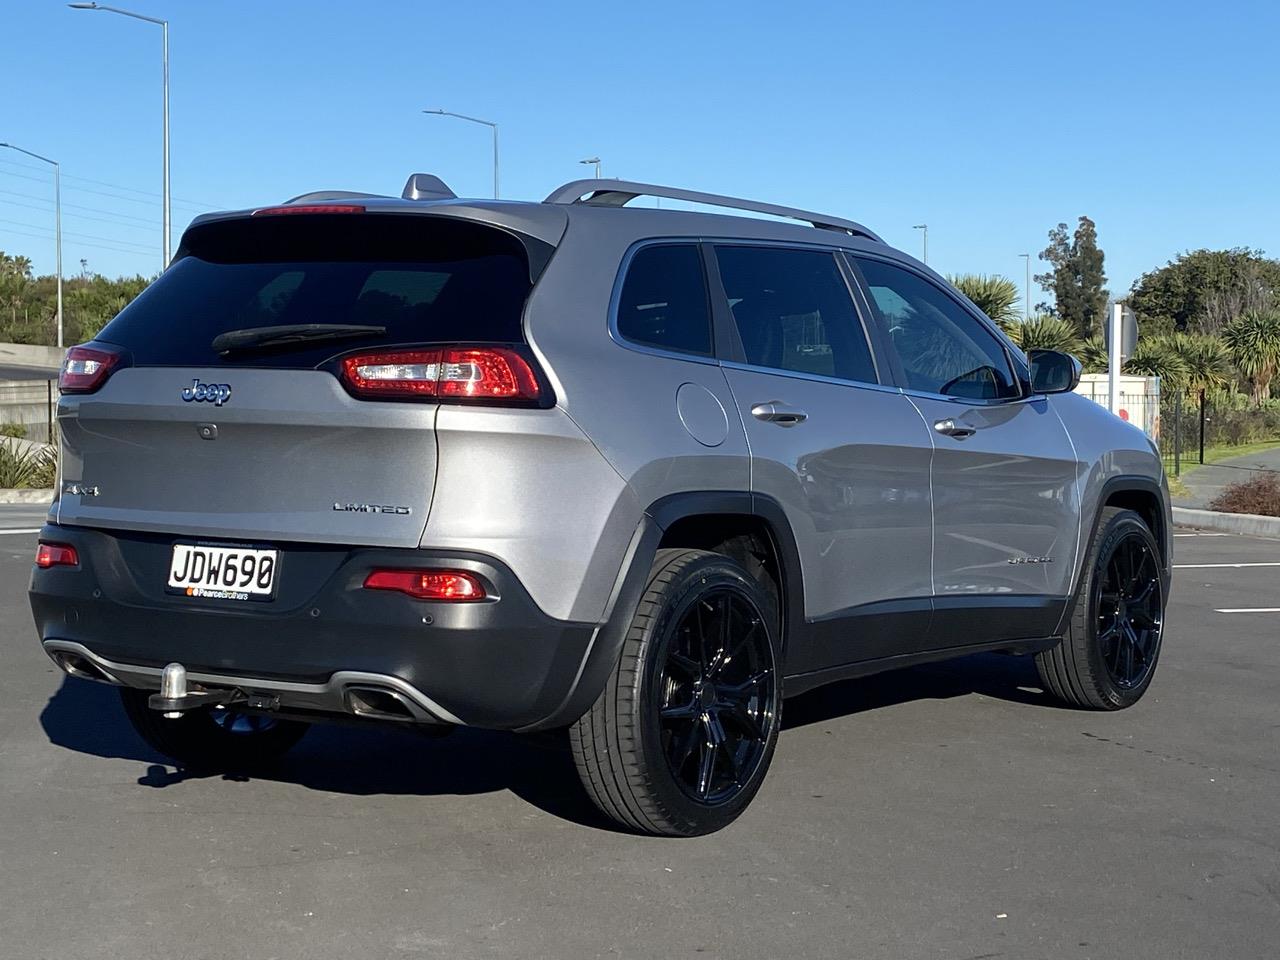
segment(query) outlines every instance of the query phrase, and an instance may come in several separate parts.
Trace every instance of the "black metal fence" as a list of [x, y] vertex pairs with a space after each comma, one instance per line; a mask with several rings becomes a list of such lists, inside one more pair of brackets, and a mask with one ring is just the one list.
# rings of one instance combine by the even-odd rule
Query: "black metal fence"
[[1159, 444], [1166, 472], [1174, 477], [1180, 475], [1184, 463], [1204, 463], [1205, 433], [1208, 417], [1208, 407], [1202, 394], [1188, 403], [1182, 391], [1174, 391], [1163, 399], [1161, 406], [1161, 432]]
[[1204, 391], [1187, 395], [1179, 391], [1172, 391], [1161, 400], [1159, 443], [1168, 474], [1177, 476], [1189, 465], [1205, 463], [1206, 451], [1280, 439], [1280, 407], [1268, 402], [1260, 408], [1244, 395], [1227, 394], [1217, 397]]

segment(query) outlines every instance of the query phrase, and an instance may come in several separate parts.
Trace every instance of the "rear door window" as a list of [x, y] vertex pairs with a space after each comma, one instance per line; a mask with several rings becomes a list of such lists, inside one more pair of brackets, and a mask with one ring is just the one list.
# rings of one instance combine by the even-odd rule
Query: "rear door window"
[[874, 362], [848, 287], [833, 253], [825, 251], [718, 244], [715, 249], [719, 270], [748, 365], [876, 384], [877, 380]]
[[[440, 342], [523, 342], [521, 315], [531, 286], [524, 247], [516, 237], [480, 224], [414, 215], [286, 215], [215, 222], [188, 230], [181, 255], [164, 274], [103, 329], [96, 339], [128, 348], [136, 365], [313, 367], [335, 355], [359, 347]], [[285, 349], [219, 354], [210, 345], [218, 334], [247, 328], [317, 323], [381, 326], [385, 333]]]
[[617, 315], [617, 332], [628, 341], [665, 350], [708, 356], [712, 353], [711, 320], [704, 271], [698, 246], [690, 243], [645, 246], [635, 253], [629, 264], [619, 300]]

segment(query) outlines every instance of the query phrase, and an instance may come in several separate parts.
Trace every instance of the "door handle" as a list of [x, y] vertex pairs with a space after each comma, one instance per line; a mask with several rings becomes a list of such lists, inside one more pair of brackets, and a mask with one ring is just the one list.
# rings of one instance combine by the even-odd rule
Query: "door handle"
[[938, 433], [958, 439], [964, 439], [973, 435], [977, 432], [975, 428], [958, 424], [952, 419], [940, 419], [934, 423], [934, 428]]
[[754, 404], [751, 408], [751, 415], [760, 421], [776, 423], [781, 426], [792, 426], [807, 419], [807, 412], [778, 401], [771, 401]]

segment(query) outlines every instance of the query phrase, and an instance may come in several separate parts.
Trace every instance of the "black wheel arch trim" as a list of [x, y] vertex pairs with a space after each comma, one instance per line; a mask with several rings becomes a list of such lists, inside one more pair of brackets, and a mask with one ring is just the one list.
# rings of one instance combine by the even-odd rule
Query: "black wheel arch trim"
[[[1150, 530], [1161, 554], [1160, 571], [1162, 589], [1167, 598], [1172, 576], [1172, 522], [1171, 505], [1159, 481], [1148, 476], [1124, 474], [1111, 477], [1104, 481], [1095, 503], [1087, 537], [1081, 536], [1079, 554], [1069, 597], [1074, 600], [1086, 581], [1085, 568], [1092, 544], [1098, 532], [1104, 507], [1114, 495], [1122, 493], [1139, 493], [1153, 497], [1156, 502], [1157, 529]], [[1061, 634], [1071, 610], [1070, 602], [1064, 611], [1056, 632]]]
[[760, 517], [768, 527], [782, 571], [780, 605], [785, 625], [783, 636], [799, 636], [804, 626], [803, 584], [798, 550], [791, 527], [780, 504], [769, 496], [743, 491], [691, 491], [664, 496], [647, 507], [626, 552], [606, 608], [605, 621], [597, 629], [570, 690], [558, 708], [546, 718], [524, 730], [549, 729], [570, 724], [587, 711], [599, 695], [622, 650], [627, 631], [645, 589], [653, 562], [664, 533], [678, 521], [696, 516], [741, 515]]

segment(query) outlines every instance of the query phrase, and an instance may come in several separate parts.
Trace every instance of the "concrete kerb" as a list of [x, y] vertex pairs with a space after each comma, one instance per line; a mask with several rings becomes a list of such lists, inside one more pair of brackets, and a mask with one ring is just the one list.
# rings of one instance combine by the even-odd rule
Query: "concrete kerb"
[[1238, 514], [1179, 507], [1174, 506], [1172, 510], [1174, 524], [1219, 532], [1255, 536], [1280, 538], [1280, 517], [1271, 517], [1247, 514]]

